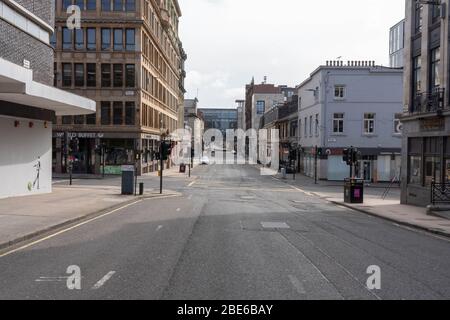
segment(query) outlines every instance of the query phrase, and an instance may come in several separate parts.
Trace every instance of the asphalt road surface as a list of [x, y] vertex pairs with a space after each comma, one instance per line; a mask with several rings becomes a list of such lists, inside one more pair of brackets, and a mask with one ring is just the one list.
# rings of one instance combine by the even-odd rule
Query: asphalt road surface
[[[196, 168], [195, 174], [199, 178], [193, 182], [179, 180], [171, 184], [183, 192], [183, 196], [141, 201], [32, 244], [24, 248], [0, 256], [0, 299], [268, 299], [450, 299], [450, 241], [427, 233], [398, 226], [390, 222], [333, 205], [270, 177], [260, 175], [255, 166], [211, 165]], [[368, 284], [379, 284], [381, 289], [367, 287], [368, 269], [375, 265], [377, 277]], [[78, 266], [82, 278], [76, 279]]]

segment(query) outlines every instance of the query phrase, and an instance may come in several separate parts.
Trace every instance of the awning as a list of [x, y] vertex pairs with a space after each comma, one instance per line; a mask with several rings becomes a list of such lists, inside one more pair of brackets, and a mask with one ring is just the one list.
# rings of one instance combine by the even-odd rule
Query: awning
[[90, 99], [80, 96], [46, 85], [33, 81], [33, 71], [8, 61], [0, 58], [0, 101], [7, 101], [23, 105], [31, 106], [43, 109], [54, 111], [57, 116], [90, 114], [96, 112], [96, 102]]

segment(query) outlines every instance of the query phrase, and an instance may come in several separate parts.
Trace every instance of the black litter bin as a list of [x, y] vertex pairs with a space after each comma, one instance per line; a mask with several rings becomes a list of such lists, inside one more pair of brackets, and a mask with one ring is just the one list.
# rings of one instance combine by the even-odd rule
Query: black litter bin
[[144, 193], [144, 183], [141, 182], [139, 185], [139, 195], [143, 195]]
[[180, 173], [185, 173], [186, 171], [186, 163], [185, 165], [184, 163], [180, 165]]
[[135, 170], [134, 166], [122, 166], [122, 195], [134, 195], [135, 189], [134, 190], [135, 176]]
[[347, 203], [361, 204], [364, 203], [364, 180], [360, 179], [346, 179], [345, 181], [344, 192], [344, 202]]

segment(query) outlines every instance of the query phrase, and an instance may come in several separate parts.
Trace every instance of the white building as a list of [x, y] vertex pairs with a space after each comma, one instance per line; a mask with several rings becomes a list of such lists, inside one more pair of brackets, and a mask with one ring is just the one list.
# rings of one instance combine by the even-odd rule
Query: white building
[[400, 174], [401, 152], [401, 128], [400, 119], [403, 107], [402, 101], [403, 93], [402, 70], [376, 66], [373, 62], [349, 61], [345, 66], [343, 62], [334, 61], [316, 69], [307, 80], [298, 86], [299, 106], [299, 144], [301, 148], [301, 169], [307, 175], [313, 177], [316, 171], [315, 146], [322, 149], [322, 154], [317, 157], [317, 175], [318, 179], [341, 181], [348, 177], [350, 173], [350, 168], [343, 160], [343, 150], [352, 146], [358, 148], [362, 154], [362, 158], [357, 169], [357, 176], [367, 181], [389, 181]]

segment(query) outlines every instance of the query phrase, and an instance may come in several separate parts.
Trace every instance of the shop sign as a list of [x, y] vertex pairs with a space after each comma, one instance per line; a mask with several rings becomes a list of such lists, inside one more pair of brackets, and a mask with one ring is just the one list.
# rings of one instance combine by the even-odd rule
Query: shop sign
[[142, 134], [142, 139], [154, 140], [159, 141], [160, 141], [160, 136], [157, 135], [145, 134], [143, 136]]
[[[74, 132], [68, 132], [67, 135], [68, 138], [71, 139], [77, 138], [81, 139], [86, 138], [90, 139], [103, 138], [105, 134], [101, 133], [83, 132], [72, 133]], [[54, 137], [59, 138], [63, 138], [65, 133], [63, 132], [56, 132], [54, 135]]]
[[443, 118], [429, 118], [431, 119], [426, 119], [422, 120], [420, 124], [421, 126], [421, 131], [424, 132], [437, 131], [441, 131], [445, 130], [445, 119]]

